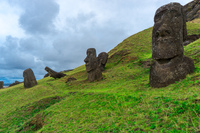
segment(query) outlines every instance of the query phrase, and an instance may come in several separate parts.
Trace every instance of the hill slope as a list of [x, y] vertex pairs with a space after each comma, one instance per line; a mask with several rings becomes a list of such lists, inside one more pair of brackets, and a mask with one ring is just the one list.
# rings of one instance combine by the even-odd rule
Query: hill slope
[[[85, 66], [81, 66], [67, 73], [66, 77], [59, 79], [54, 79], [49, 77], [38, 81], [38, 85], [29, 89], [23, 89], [23, 83], [9, 88], [0, 90], [0, 132], [41, 132], [45, 133], [58, 132], [146, 132], [156, 132], [160, 131], [179, 132], [183, 131], [188, 132], [195, 132], [200, 131], [200, 93], [199, 89], [200, 85], [200, 39], [194, 42], [189, 45], [185, 46], [185, 55], [194, 59], [195, 65], [195, 72], [179, 82], [160, 89], [151, 88], [149, 85], [149, 65], [151, 61], [151, 37], [152, 27], [134, 35], [126, 39], [109, 52], [109, 59], [104, 73], [103, 71], [103, 80], [96, 82], [90, 83], [86, 81], [87, 75], [85, 70]], [[187, 23], [188, 34], [200, 34], [200, 23]], [[75, 77], [77, 80], [64, 83], [71, 77]]]

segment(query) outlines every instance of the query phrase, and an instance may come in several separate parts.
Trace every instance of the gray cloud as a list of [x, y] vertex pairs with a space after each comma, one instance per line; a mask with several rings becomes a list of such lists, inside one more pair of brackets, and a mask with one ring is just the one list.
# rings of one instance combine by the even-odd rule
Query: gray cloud
[[[50, 0], [9, 0], [9, 3], [21, 9], [22, 13], [19, 17], [19, 26], [26, 32], [26, 36], [22, 38], [18, 38], [10, 35], [5, 35], [6, 37], [5, 41], [0, 46], [0, 75], [12, 79], [23, 78], [22, 75], [23, 71], [28, 68], [32, 68], [35, 74], [37, 79], [42, 78], [46, 71], [44, 71], [45, 65], [57, 71], [60, 71], [77, 67], [85, 63], [83, 61], [86, 56], [86, 50], [89, 48], [96, 48], [97, 54], [103, 51], [107, 52], [113, 48], [119, 43], [131, 35], [142, 30], [152, 26], [153, 24], [153, 16], [156, 9], [164, 3], [157, 0], [143, 2], [142, 4], [131, 0], [126, 0], [126, 2], [119, 0], [103, 1], [87, 1], [83, 4], [87, 7], [82, 7], [82, 1], [76, 0], [72, 2], [70, 1], [60, 1], [62, 3], [55, 3], [59, 1]], [[65, 4], [63, 9], [62, 2]], [[66, 12], [65, 9], [71, 10]], [[73, 5], [66, 5], [68, 4], [75, 4]]]
[[55, 18], [59, 12], [59, 5], [53, 0], [14, 0], [10, 0], [11, 3], [20, 7], [23, 9], [23, 12], [21, 16], [20, 15], [19, 23], [22, 29], [23, 28], [27, 33], [32, 34], [48, 34], [54, 31], [54, 26], [53, 22]]

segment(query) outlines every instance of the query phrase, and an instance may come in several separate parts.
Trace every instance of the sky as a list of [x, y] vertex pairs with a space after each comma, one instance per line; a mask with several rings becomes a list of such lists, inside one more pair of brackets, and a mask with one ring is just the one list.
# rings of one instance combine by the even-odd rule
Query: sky
[[84, 59], [86, 56], [86, 50], [89, 48], [95, 48], [97, 52], [97, 56], [101, 52], [108, 52], [129, 36], [153, 26], [153, 19], [155, 12], [160, 6], [173, 2], [178, 2], [183, 5], [186, 4], [192, 0], [147, 0], [143, 1], [129, 0], [5, 0], [0, 0], [0, 80], [4, 81], [4, 83], [11, 83], [16, 80], [23, 81], [23, 71], [26, 69], [31, 68], [33, 71], [37, 80], [42, 78], [47, 72], [43, 69], [47, 66], [58, 72], [65, 70], [72, 69], [84, 64]]

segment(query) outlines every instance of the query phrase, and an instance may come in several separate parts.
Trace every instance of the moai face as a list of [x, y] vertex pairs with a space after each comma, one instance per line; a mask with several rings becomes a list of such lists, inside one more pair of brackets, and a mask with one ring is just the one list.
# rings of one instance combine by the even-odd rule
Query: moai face
[[101, 52], [98, 56], [98, 60], [99, 66], [102, 72], [103, 70], [104, 72], [104, 69], [108, 59], [108, 54], [105, 52]]
[[84, 61], [86, 64], [85, 63], [86, 69], [86, 71], [89, 72], [96, 69], [97, 68], [97, 64], [96, 51], [94, 48], [90, 48], [88, 49], [86, 55], [87, 53], [87, 56], [84, 60]]
[[154, 23], [152, 38], [152, 58], [158, 61], [164, 61], [162, 60], [170, 61], [170, 59], [174, 58], [179, 55], [182, 55], [184, 50], [183, 47], [183, 41], [185, 38], [187, 33], [186, 28], [186, 22], [183, 11], [182, 6], [178, 3], [170, 3], [159, 8], [156, 12], [154, 19], [155, 25]]

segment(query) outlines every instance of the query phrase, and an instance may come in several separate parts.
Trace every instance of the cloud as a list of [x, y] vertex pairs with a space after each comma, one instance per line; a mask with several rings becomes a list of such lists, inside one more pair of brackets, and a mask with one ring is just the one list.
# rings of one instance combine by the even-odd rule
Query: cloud
[[[96, 48], [97, 54], [104, 51], [107, 52], [113, 48], [119, 43], [129, 36], [152, 26], [153, 24], [153, 17], [156, 9], [165, 4], [171, 2], [170, 0], [164, 1], [157, 0], [137, 2], [132, 0], [108, 0], [110, 1], [103, 0], [99, 1], [85, 0], [38, 0], [8, 0], [8, 2], [3, 4], [8, 6], [7, 16], [9, 16], [6, 21], [12, 20], [11, 16], [15, 16], [13, 20], [15, 24], [14, 28], [7, 28], [9, 32], [0, 32], [0, 75], [7, 78], [11, 77], [21, 79], [23, 71], [28, 68], [34, 69], [33, 70], [37, 79], [41, 79], [46, 72], [44, 70], [45, 66], [48, 66], [56, 71], [60, 71], [77, 67], [80, 65], [84, 64], [84, 59], [86, 56], [86, 50], [89, 48]], [[0, 7], [0, 17], [5, 16]], [[191, 0], [183, 1], [179, 0], [179, 2], [186, 3]], [[7, 22], [10, 23], [10, 27], [13, 23]], [[18, 31], [19, 35], [16, 35]], [[0, 6], [1, 8], [1, 1]]]
[[24, 12], [20, 17], [19, 22], [21, 26], [27, 33], [34, 34], [47, 34], [53, 31], [54, 25], [53, 26], [53, 21], [57, 15], [59, 11], [59, 7], [57, 3], [52, 0], [33, 0], [29, 1], [25, 0], [23, 1], [24, 5]]

